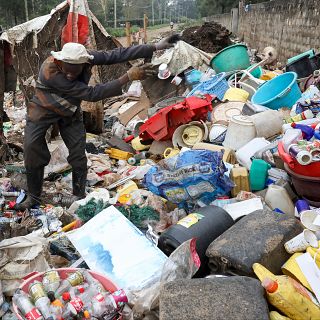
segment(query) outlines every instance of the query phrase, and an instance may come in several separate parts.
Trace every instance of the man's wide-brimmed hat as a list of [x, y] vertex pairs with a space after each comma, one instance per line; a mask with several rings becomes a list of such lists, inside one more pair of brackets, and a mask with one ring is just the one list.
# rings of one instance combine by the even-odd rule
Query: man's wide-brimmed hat
[[89, 54], [86, 49], [82, 44], [70, 42], [64, 45], [61, 51], [51, 51], [52, 56], [56, 59], [67, 63], [74, 64], [79, 64], [88, 63], [89, 61], [94, 59], [94, 56]]

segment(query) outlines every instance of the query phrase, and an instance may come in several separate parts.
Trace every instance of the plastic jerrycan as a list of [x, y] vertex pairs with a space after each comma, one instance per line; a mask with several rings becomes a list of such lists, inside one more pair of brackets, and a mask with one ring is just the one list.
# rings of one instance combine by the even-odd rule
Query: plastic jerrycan
[[271, 165], [266, 162], [266, 161], [259, 159], [254, 159], [251, 166], [250, 171], [249, 177], [250, 185], [252, 191], [259, 191], [264, 189], [265, 187], [268, 175], [268, 170], [271, 169]]
[[253, 270], [266, 290], [268, 302], [275, 307], [285, 315], [293, 320], [311, 320], [320, 319], [320, 308], [311, 300], [313, 299], [312, 295], [308, 290], [295, 280], [287, 276], [277, 276], [271, 273], [268, 269], [257, 263], [253, 264]]

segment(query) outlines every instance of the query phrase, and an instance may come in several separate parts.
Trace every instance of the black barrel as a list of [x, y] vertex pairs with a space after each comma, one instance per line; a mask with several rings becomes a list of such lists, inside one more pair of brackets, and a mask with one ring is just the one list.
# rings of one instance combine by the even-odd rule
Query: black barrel
[[303, 56], [305, 57], [302, 57], [297, 60], [286, 65], [286, 72], [296, 72], [298, 76], [298, 79], [309, 77], [313, 72], [313, 69], [310, 60], [308, 56]]
[[181, 220], [180, 219], [181, 224], [177, 224], [170, 227], [160, 235], [158, 247], [168, 256], [178, 247], [184, 242], [192, 238], [197, 238], [196, 249], [201, 261], [201, 266], [196, 276], [202, 276], [209, 272], [208, 264], [208, 260], [205, 253], [210, 243], [218, 237], [233, 225], [234, 221], [228, 213], [220, 207], [214, 206], [205, 206], [207, 207], [200, 208], [194, 213], [199, 215], [198, 222], [192, 224], [193, 217], [189, 215], [189, 216]]
[[320, 53], [316, 55], [311, 58], [309, 58], [313, 71], [318, 70], [320, 69]]

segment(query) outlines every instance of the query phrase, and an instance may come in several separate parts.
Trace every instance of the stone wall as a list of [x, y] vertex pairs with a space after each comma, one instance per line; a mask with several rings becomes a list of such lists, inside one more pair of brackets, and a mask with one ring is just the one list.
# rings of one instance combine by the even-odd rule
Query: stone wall
[[[249, 44], [249, 46], [260, 50], [267, 46], [274, 46], [278, 51], [280, 60], [284, 61], [288, 58], [305, 51], [311, 48], [320, 49], [320, 0], [270, 0], [272, 1], [256, 4], [250, 6], [247, 12], [241, 9], [238, 27], [236, 29], [233, 25], [233, 30], [237, 29], [237, 34], [239, 38]], [[210, 17], [211, 20], [215, 20], [231, 29], [232, 21], [232, 14]]]

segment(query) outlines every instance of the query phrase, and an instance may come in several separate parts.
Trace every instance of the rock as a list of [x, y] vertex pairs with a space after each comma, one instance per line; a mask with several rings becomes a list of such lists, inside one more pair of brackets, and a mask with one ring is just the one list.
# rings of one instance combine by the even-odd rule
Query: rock
[[160, 293], [160, 320], [182, 320], [208, 319], [223, 320], [227, 319], [238, 320], [251, 320], [255, 319], [264, 320], [268, 320], [269, 316], [267, 303], [264, 297], [264, 290], [258, 280], [246, 277], [235, 276], [235, 277], [208, 279], [197, 279], [173, 281], [165, 284]]
[[206, 252], [206, 254], [209, 259], [209, 266], [212, 273], [225, 273], [250, 276], [255, 276], [252, 267], [253, 263], [257, 262], [263, 265], [272, 272], [276, 274], [281, 274], [281, 267], [290, 256], [285, 250], [284, 243], [291, 239], [303, 231], [303, 227], [294, 216], [276, 213], [269, 210], [258, 210], [243, 218], [210, 244]]

